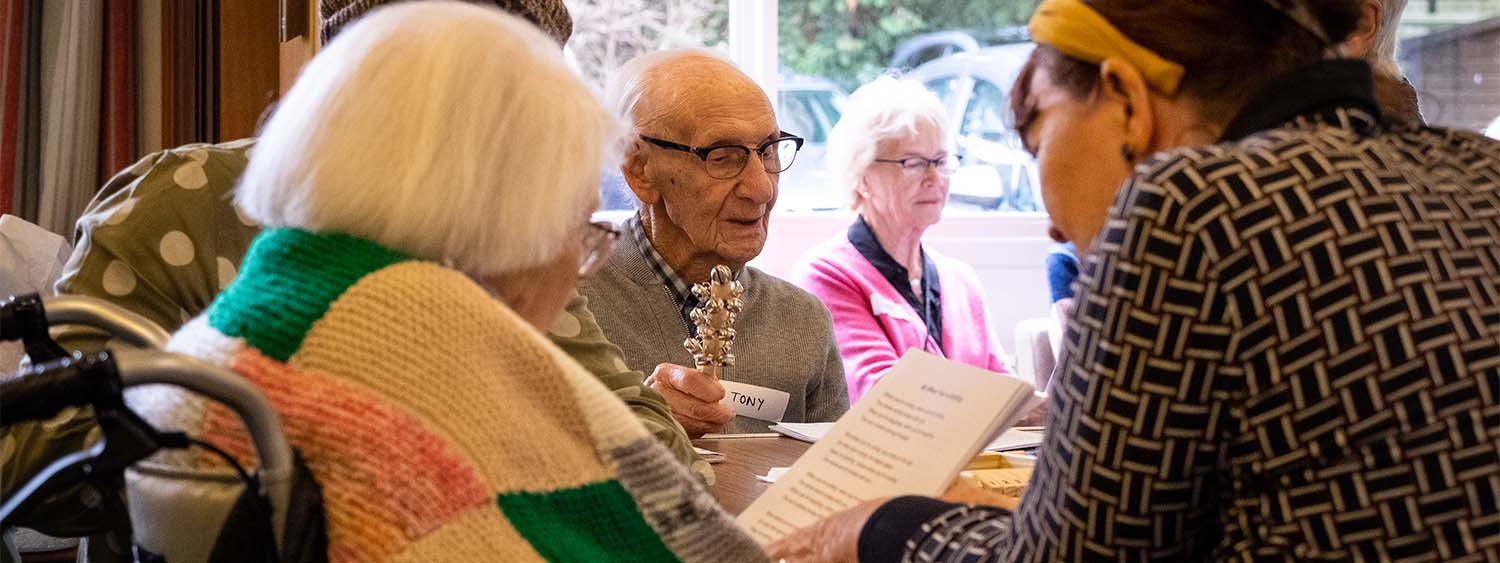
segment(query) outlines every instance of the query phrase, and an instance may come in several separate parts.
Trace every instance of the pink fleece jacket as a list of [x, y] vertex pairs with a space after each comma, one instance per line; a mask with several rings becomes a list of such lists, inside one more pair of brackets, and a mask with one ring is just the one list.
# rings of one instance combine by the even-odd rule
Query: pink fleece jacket
[[[925, 349], [927, 329], [920, 315], [843, 235], [815, 249], [802, 259], [790, 278], [794, 283], [818, 297], [830, 311], [848, 385], [849, 402], [852, 406], [909, 348]], [[949, 359], [1004, 374], [1011, 373], [986, 319], [986, 305], [976, 274], [970, 266], [923, 248], [937, 267], [941, 291], [943, 355]]]

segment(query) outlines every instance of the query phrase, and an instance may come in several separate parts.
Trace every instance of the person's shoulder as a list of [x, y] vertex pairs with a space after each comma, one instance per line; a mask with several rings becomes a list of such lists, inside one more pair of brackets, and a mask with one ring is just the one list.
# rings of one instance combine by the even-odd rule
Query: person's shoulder
[[749, 287], [753, 284], [758, 293], [773, 295], [779, 298], [792, 299], [816, 299], [813, 295], [786, 279], [776, 276], [752, 266], [746, 266], [746, 286]]
[[817, 311], [822, 319], [830, 319], [829, 313], [820, 299], [810, 292], [789, 281], [770, 274], [756, 268], [747, 266], [747, 286], [753, 283], [756, 288], [757, 299], [762, 300], [781, 310], [794, 312]]
[[[1500, 166], [1500, 141], [1474, 130], [1433, 126], [1398, 126], [1388, 128], [1378, 137], [1379, 141], [1397, 150], [1410, 154], [1434, 154], [1444, 159], [1468, 159], [1487, 162], [1488, 166], [1479, 167], [1490, 171]], [[1430, 165], [1433, 161], [1410, 159], [1399, 164], [1419, 166]]]
[[853, 268], [853, 260], [863, 258], [842, 233], [838, 236], [832, 237], [817, 244], [801, 255], [790, 270], [789, 279], [800, 285], [806, 280], [823, 277], [827, 277], [836, 272], [845, 272]]
[[493, 303], [493, 298], [471, 278], [454, 269], [430, 262], [418, 260], [402, 260], [372, 271], [360, 278], [356, 284], [370, 291], [399, 299], [420, 296], [468, 305], [483, 303]]
[[589, 300], [589, 306], [597, 315], [601, 309], [608, 310], [618, 305], [618, 301], [621, 296], [638, 292], [641, 285], [637, 280], [636, 265], [631, 263], [629, 255], [619, 252], [619, 246], [630, 243], [622, 241], [615, 244], [615, 250], [596, 271], [578, 281], [577, 291]]
[[248, 154], [256, 141], [252, 138], [218, 144], [191, 144], [150, 153], [111, 177], [90, 202], [80, 217], [80, 224], [117, 223], [119, 215], [128, 214], [138, 206], [153, 207], [165, 202], [178, 200], [183, 193], [200, 193], [207, 198], [228, 202], [229, 193], [248, 164]]
[[147, 155], [112, 178], [108, 184], [130, 185], [138, 197], [168, 189], [207, 190], [228, 192], [247, 166], [250, 152], [253, 148], [256, 139], [248, 138], [219, 144], [191, 144], [163, 150]]
[[973, 268], [967, 262], [952, 257], [945, 254], [940, 250], [933, 248], [926, 244], [922, 244], [922, 252], [929, 258], [930, 258], [939, 269], [966, 270], [972, 271]]
[[407, 337], [424, 338], [435, 337], [448, 344], [460, 343], [479, 335], [491, 339], [497, 334], [508, 335], [507, 341], [536, 343], [541, 337], [530, 338], [527, 323], [467, 275], [436, 263], [418, 260], [403, 260], [364, 275], [342, 295], [329, 310], [330, 315], [365, 317], [369, 321], [343, 325], [378, 332], [403, 332]]
[[1155, 221], [1159, 226], [1176, 229], [1185, 225], [1178, 224], [1190, 217], [1195, 224], [1203, 224], [1213, 217], [1256, 203], [1252, 188], [1267, 175], [1283, 173], [1288, 154], [1302, 150], [1311, 140], [1306, 131], [1279, 128], [1258, 133], [1239, 140], [1192, 147], [1182, 147], [1156, 153], [1137, 166], [1122, 188], [1117, 200], [1125, 202], [1127, 216]]
[[960, 276], [971, 285], [977, 286], [979, 278], [977, 271], [970, 263], [946, 255], [937, 250], [929, 249], [924, 245], [923, 250], [936, 266], [940, 274], [949, 273]]
[[657, 281], [657, 277], [629, 232], [623, 232], [613, 245], [604, 263], [590, 276], [579, 281], [579, 289], [586, 294], [608, 288], [614, 291], [634, 291], [633, 287], [654, 285]]
[[1154, 154], [1136, 166], [1134, 177], [1141, 181], [1157, 184], [1200, 180], [1202, 175], [1196, 174], [1200, 169], [1212, 166], [1226, 158], [1232, 158], [1233, 154], [1241, 149], [1238, 145], [1231, 143], [1221, 143], [1211, 145], [1175, 148]]

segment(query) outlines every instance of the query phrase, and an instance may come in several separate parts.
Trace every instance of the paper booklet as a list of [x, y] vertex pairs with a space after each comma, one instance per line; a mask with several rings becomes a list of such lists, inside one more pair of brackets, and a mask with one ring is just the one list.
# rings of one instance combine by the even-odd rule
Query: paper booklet
[[[1021, 430], [1012, 428], [1005, 430], [996, 438], [984, 447], [982, 451], [990, 451], [997, 452], [1030, 449], [1040, 446], [1044, 436], [1042, 432], [1031, 430]], [[788, 437], [810, 443], [815, 443], [830, 431], [836, 423], [826, 422], [824, 423], [780, 423], [770, 426], [769, 429]]]
[[738, 522], [763, 545], [867, 499], [904, 495], [940, 496], [975, 455], [1040, 401], [1031, 383], [951, 361], [914, 349], [907, 352], [862, 399], [809, 448], [794, 465], [738, 517]]

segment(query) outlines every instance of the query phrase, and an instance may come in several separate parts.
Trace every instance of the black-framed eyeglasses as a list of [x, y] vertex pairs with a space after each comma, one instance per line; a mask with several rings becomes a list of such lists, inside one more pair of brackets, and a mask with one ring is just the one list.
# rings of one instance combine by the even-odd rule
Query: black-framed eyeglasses
[[779, 174], [790, 167], [803, 144], [804, 139], [782, 131], [776, 139], [768, 140], [755, 147], [730, 144], [715, 145], [707, 147], [694, 147], [644, 135], [638, 136], [641, 140], [661, 148], [693, 154], [702, 160], [710, 177], [718, 179], [730, 179], [740, 174], [747, 165], [752, 151], [758, 154], [766, 172], [773, 174]]
[[927, 168], [932, 166], [939, 174], [948, 175], [957, 170], [961, 161], [961, 157], [954, 155], [947, 155], [932, 159], [913, 157], [902, 159], [874, 159], [872, 162], [894, 164], [898, 166], [905, 176], [918, 176], [925, 173]]
[[613, 224], [603, 221], [591, 221], [582, 238], [583, 253], [581, 254], [578, 278], [586, 277], [595, 272], [604, 263], [606, 258], [611, 252], [613, 245], [620, 235], [619, 231]]

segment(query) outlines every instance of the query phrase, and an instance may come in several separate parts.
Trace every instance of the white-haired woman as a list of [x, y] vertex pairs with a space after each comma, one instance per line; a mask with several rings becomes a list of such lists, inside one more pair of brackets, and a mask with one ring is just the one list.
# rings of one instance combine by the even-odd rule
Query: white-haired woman
[[[267, 125], [235, 196], [247, 219], [264, 226], [233, 282], [206, 311], [175, 335], [170, 348], [209, 359], [248, 378], [271, 398], [293, 443], [322, 487], [331, 560], [730, 560], [765, 556], [612, 393], [549, 342], [542, 332], [561, 311], [571, 289], [607, 252], [614, 232], [587, 219], [597, 204], [598, 171], [619, 126], [567, 68], [553, 40], [523, 21], [495, 10], [459, 3], [407, 3], [376, 11], [344, 32], [310, 64]], [[238, 454], [249, 453], [244, 435], [223, 414], [176, 394], [135, 401], [152, 417]]]
[[834, 182], [848, 193], [857, 218], [845, 234], [812, 251], [794, 272], [793, 281], [820, 298], [831, 311], [852, 405], [909, 349], [916, 348], [996, 372], [1010, 372], [986, 320], [985, 298], [973, 268], [922, 247], [922, 235], [941, 218], [949, 190], [949, 176], [957, 160], [946, 151], [945, 113], [937, 97], [917, 82], [886, 76], [860, 87], [848, 100], [844, 114], [829, 135], [827, 161]]

